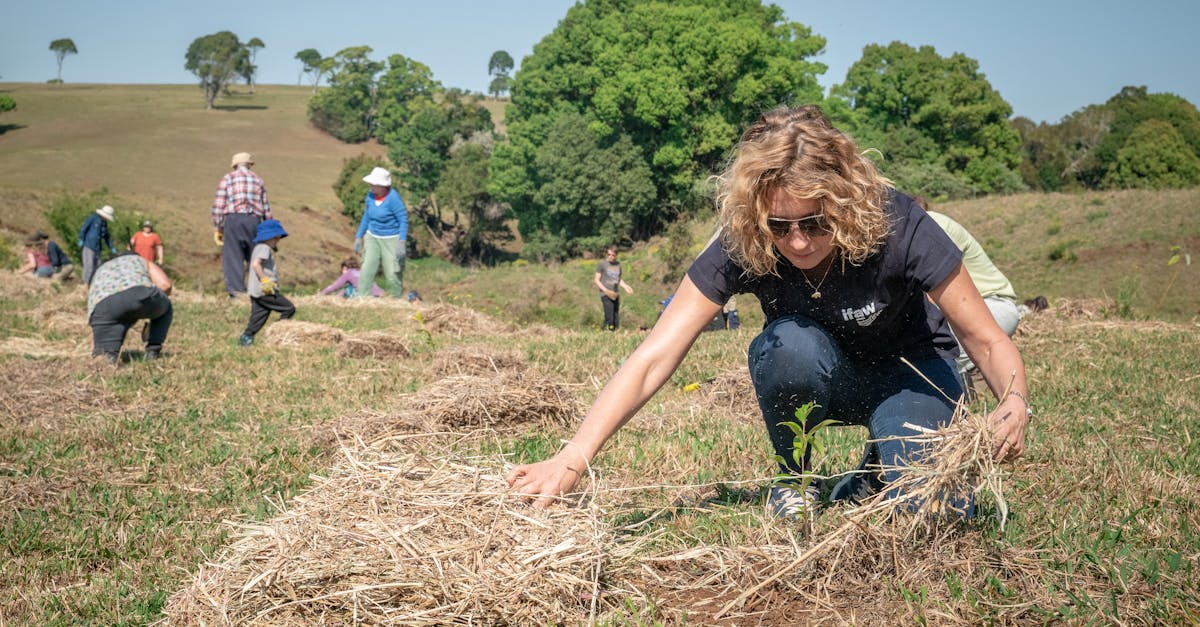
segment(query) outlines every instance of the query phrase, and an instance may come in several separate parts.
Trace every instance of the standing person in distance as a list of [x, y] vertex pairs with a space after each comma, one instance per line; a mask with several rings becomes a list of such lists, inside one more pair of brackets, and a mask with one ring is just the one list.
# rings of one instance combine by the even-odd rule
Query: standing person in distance
[[101, 245], [106, 246], [114, 256], [118, 252], [112, 244], [107, 223], [114, 219], [114, 209], [110, 205], [105, 205], [88, 216], [79, 231], [78, 242], [81, 252], [83, 267], [82, 279], [85, 285], [90, 285], [94, 274], [101, 261]]
[[[390, 171], [381, 167], [376, 167], [361, 180], [371, 185], [365, 199], [365, 209], [355, 237], [354, 251], [363, 255], [359, 280], [361, 284], [370, 284], [376, 281], [377, 272], [382, 268], [387, 292], [394, 298], [401, 298], [403, 294], [403, 273], [408, 225], [406, 207], [397, 191], [391, 187], [392, 181]], [[369, 290], [358, 290], [356, 297], [370, 297]]]
[[155, 263], [161, 267], [163, 263], [163, 243], [160, 236], [153, 229], [153, 224], [150, 220], [146, 220], [142, 223], [141, 230], [131, 236], [129, 244], [131, 249], [144, 259]]
[[280, 240], [288, 235], [278, 220], [268, 219], [258, 225], [250, 262], [249, 295], [251, 302], [251, 310], [248, 323], [238, 342], [243, 347], [253, 344], [255, 335], [266, 323], [272, 311], [279, 312], [281, 321], [292, 318], [295, 313], [295, 307], [291, 301], [279, 293], [277, 270], [274, 255]]
[[[733, 294], [755, 293], [767, 323], [748, 348], [749, 369], [769, 438], [781, 462], [779, 471], [795, 479], [774, 484], [766, 493], [766, 509], [774, 515], [796, 519], [814, 510], [818, 496], [801, 476], [810, 470], [808, 455], [796, 460], [790, 423], [800, 405], [815, 403], [803, 429], [827, 419], [866, 426], [871, 441], [861, 467], [834, 486], [832, 499], [854, 501], [884, 489], [889, 499], [901, 496], [890, 484], [900, 477], [895, 466], [907, 465], [923, 456], [923, 446], [905, 437], [918, 434], [911, 427], [935, 429], [948, 423], [963, 389], [953, 365], [958, 346], [946, 322], [955, 325], [959, 341], [979, 366], [999, 403], [990, 418], [995, 423], [994, 459], [1009, 460], [1021, 456], [1029, 416], [1024, 368], [1015, 345], [995, 323], [961, 263], [961, 252], [911, 199], [892, 188], [850, 138], [834, 128], [815, 106], [766, 111], [742, 135], [733, 160], [716, 181], [721, 231], [693, 263], [656, 326], [604, 388], [570, 441], [553, 458], [515, 467], [505, 478], [522, 499], [545, 507], [573, 489], [600, 448], [670, 378], [704, 328]], [[973, 503], [948, 499], [947, 506], [968, 517], [974, 514]]]
[[632, 288], [622, 280], [622, 268], [617, 258], [618, 252], [615, 245], [610, 245], [606, 251], [606, 259], [597, 264], [593, 282], [600, 292], [600, 296], [604, 318], [602, 329], [616, 331], [619, 327], [620, 294], [617, 289], [624, 289], [627, 293], [632, 294]]
[[214, 242], [222, 248], [222, 266], [227, 294], [231, 299], [246, 293], [246, 266], [249, 262], [259, 224], [272, 218], [272, 214], [263, 180], [252, 169], [254, 161], [250, 153], [238, 152], [231, 159], [231, 171], [224, 175], [219, 183], [211, 210], [211, 217], [214, 228]]

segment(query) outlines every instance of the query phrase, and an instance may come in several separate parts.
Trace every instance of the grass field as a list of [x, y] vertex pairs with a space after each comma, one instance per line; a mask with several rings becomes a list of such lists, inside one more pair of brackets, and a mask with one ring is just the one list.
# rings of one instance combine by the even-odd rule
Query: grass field
[[[576, 416], [640, 339], [666, 293], [657, 240], [622, 254], [636, 295], [625, 299], [623, 332], [603, 334], [589, 281], [595, 261], [577, 259], [551, 268], [519, 262], [486, 269], [462, 269], [433, 259], [413, 262], [407, 279], [427, 297], [421, 309], [390, 301], [356, 306], [306, 295], [285, 277], [332, 278], [320, 270], [349, 244], [350, 227], [338, 219], [330, 186], [342, 158], [359, 151], [322, 137], [303, 123], [303, 88], [260, 86], [257, 94], [235, 96], [243, 108], [205, 113], [195, 86], [6, 86], [20, 108], [0, 118], [0, 229], [12, 235], [45, 225], [38, 212], [54, 194], [104, 186], [157, 214], [187, 288], [175, 296], [175, 321], [163, 360], [143, 363], [132, 333], [123, 365], [113, 369], [91, 361], [83, 291], [0, 271], [0, 378], [0, 625], [188, 623], [182, 595], [257, 533], [282, 527], [350, 470], [380, 472], [362, 498], [342, 493], [342, 515], [372, 520], [413, 497], [412, 471], [386, 463], [416, 453], [430, 465], [470, 463], [481, 486], [511, 463], [545, 456], [573, 431], [571, 421], [527, 422], [520, 411], [500, 415], [513, 376], [550, 381], [566, 392], [558, 402]], [[941, 208], [968, 225], [1025, 296], [1045, 293], [1055, 307], [1025, 320], [1016, 340], [1026, 359], [1036, 416], [1026, 456], [1005, 475], [1006, 527], [996, 523], [997, 504], [985, 499], [981, 518], [932, 540], [867, 546], [862, 539], [885, 538], [886, 521], [867, 521], [862, 537], [772, 580], [798, 556], [842, 528], [849, 513], [833, 506], [808, 526], [789, 527], [763, 517], [758, 491], [772, 480], [768, 446], [740, 372], [759, 317], [754, 302], [739, 302], [746, 325], [737, 332], [704, 334], [671, 381], [597, 458], [586, 512], [602, 535], [603, 589], [579, 585], [561, 598], [502, 600], [528, 609], [557, 608], [559, 618], [532, 623], [667, 624], [1197, 624], [1200, 620], [1200, 446], [1194, 433], [1200, 405], [1200, 292], [1195, 265], [1167, 265], [1171, 245], [1197, 250], [1199, 191], [1020, 196], [949, 203]], [[352, 341], [272, 339], [273, 322], [251, 350], [236, 345], [248, 309], [217, 298], [205, 209], [236, 138], [253, 136], [264, 175], [294, 236], [285, 241], [279, 266], [304, 323], [359, 338], [379, 332], [406, 346], [402, 354], [372, 358], [346, 352]], [[363, 528], [310, 527], [308, 567], [289, 562], [283, 534], [261, 548], [262, 577], [231, 582], [255, 603], [267, 589], [302, 603], [256, 605], [239, 624], [402, 622], [371, 603], [403, 604], [407, 588], [374, 597], [363, 582], [411, 584], [371, 561], [404, 562], [394, 554], [430, 525], [416, 520], [390, 542], [364, 542]], [[462, 373], [469, 348], [493, 369], [468, 385], [484, 399], [471, 424], [414, 428], [413, 418]], [[854, 427], [823, 431], [822, 472], [840, 471], [855, 461], [864, 434]], [[329, 596], [317, 602], [307, 586], [320, 565]], [[330, 538], [383, 556], [328, 551]], [[427, 625], [487, 614], [428, 614]], [[458, 505], [437, 514], [448, 521], [477, 514]], [[719, 621], [716, 613], [762, 583], [762, 587]], [[530, 529], [555, 521], [516, 509]], [[433, 589], [453, 579], [448, 555], [444, 579], [416, 582]], [[495, 546], [514, 529], [494, 519]], [[711, 223], [693, 228], [693, 247], [701, 246]], [[590, 582], [591, 562], [565, 574]], [[469, 562], [482, 573], [490, 553], [481, 552]], [[149, 156], [132, 162], [108, 157], [127, 152]], [[465, 483], [456, 497], [484, 490]]]

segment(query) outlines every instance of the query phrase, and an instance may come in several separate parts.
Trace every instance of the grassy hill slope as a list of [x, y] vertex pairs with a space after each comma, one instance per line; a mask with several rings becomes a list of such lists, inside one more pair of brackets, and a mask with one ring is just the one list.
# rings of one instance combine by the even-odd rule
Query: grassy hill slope
[[[41, 212], [57, 194], [107, 188], [156, 218], [167, 245], [167, 266], [184, 285], [216, 290], [221, 283], [217, 249], [211, 244], [208, 211], [215, 186], [234, 151], [253, 151], [278, 215], [293, 235], [280, 250], [285, 282], [305, 292], [335, 276], [337, 259], [349, 253], [354, 226], [343, 217], [330, 187], [346, 157], [364, 153], [384, 155], [379, 144], [346, 145], [312, 128], [305, 116], [310, 88], [261, 84], [253, 95], [240, 86], [213, 111], [205, 111], [199, 90], [193, 85], [84, 85], [0, 84], [18, 103], [18, 110], [3, 115], [0, 139], [0, 226], [18, 240], [21, 232], [48, 226]], [[1200, 252], [1200, 189], [1177, 191], [1131, 191], [1078, 194], [1029, 194], [946, 203], [938, 208], [968, 226], [1024, 297], [1108, 297], [1127, 315], [1189, 320], [1200, 314], [1200, 268], [1183, 264], [1167, 267], [1173, 245], [1188, 253]], [[502, 311], [519, 321], [543, 321], [561, 325], [598, 324], [590, 281], [591, 262], [534, 270], [522, 265], [482, 270], [454, 269], [433, 259], [410, 263], [407, 279], [428, 298], [449, 300], [487, 311]], [[624, 302], [630, 325], [652, 324], [657, 304], [672, 288], [661, 279], [665, 270], [656, 255], [660, 241], [638, 245], [624, 256], [636, 295]], [[697, 250], [713, 230], [712, 219], [693, 224], [692, 244]], [[506, 101], [487, 101], [490, 112], [500, 119]], [[525, 280], [534, 275], [549, 279], [549, 283]]]

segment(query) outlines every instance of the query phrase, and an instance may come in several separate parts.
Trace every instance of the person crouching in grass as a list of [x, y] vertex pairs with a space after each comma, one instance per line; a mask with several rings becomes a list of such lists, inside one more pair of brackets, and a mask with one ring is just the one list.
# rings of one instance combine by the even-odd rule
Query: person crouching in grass
[[239, 340], [240, 346], [250, 346], [254, 341], [254, 337], [267, 321], [271, 311], [279, 312], [281, 320], [291, 319], [295, 313], [295, 306], [291, 301], [279, 293], [277, 271], [274, 256], [280, 240], [288, 235], [278, 220], [270, 219], [262, 222], [257, 226], [255, 245], [251, 253], [248, 292], [251, 302], [251, 311], [248, 324]]

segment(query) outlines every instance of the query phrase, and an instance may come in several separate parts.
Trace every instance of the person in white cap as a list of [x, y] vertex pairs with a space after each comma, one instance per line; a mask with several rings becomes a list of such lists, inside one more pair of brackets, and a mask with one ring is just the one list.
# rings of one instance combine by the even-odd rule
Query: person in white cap
[[250, 153], [238, 152], [231, 159], [231, 171], [220, 180], [211, 211], [211, 216], [214, 227], [214, 240], [222, 249], [222, 265], [226, 289], [231, 298], [246, 294], [246, 274], [259, 222], [273, 218], [263, 179], [251, 170], [254, 162]]
[[82, 279], [85, 285], [90, 285], [94, 273], [100, 262], [102, 244], [106, 246], [112, 254], [116, 256], [117, 250], [112, 244], [107, 223], [114, 219], [114, 209], [110, 205], [105, 205], [88, 216], [81, 227], [78, 236], [78, 245], [81, 251], [83, 267]]
[[[359, 278], [360, 284], [369, 284], [376, 279], [377, 270], [382, 267], [386, 282], [386, 290], [395, 298], [403, 297], [403, 271], [406, 254], [407, 222], [407, 213], [405, 205], [396, 190], [391, 187], [391, 174], [386, 168], [376, 167], [362, 180], [371, 186], [365, 198], [365, 209], [355, 238], [354, 251], [364, 255]], [[362, 290], [357, 293], [357, 297], [370, 297], [370, 291]]]

